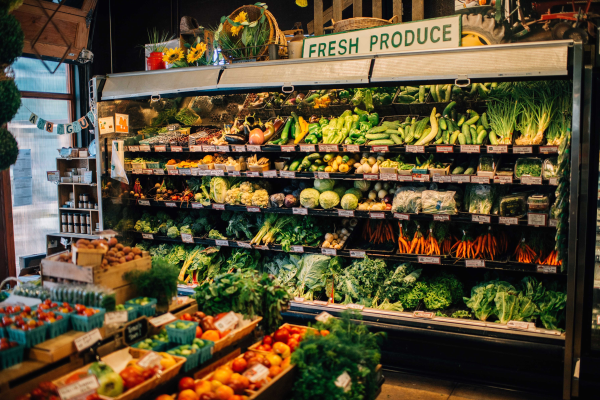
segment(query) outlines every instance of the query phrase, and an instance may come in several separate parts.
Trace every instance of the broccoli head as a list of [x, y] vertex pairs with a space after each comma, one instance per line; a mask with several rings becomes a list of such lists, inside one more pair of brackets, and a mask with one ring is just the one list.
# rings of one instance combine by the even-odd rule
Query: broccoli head
[[176, 238], [180, 236], [180, 234], [178, 229], [176, 226], [172, 226], [168, 228], [167, 235], [170, 238]]
[[190, 225], [183, 225], [185, 226], [181, 226], [180, 230], [180, 234], [192, 234], [193, 236], [193, 233], [189, 226]]

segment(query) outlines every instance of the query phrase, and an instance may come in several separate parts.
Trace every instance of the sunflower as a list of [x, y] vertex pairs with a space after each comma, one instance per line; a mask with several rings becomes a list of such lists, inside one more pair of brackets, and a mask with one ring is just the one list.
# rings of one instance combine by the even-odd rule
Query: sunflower
[[308, 5], [308, 4], [307, 0], [296, 0], [296, 4], [301, 7], [307, 7]]
[[[248, 20], [248, 15], [245, 11], [241, 11], [234, 19], [233, 21], [238, 23], [247, 22]], [[233, 36], [237, 36], [239, 33], [244, 27], [244, 25], [239, 25], [241, 26], [232, 26], [231, 28], [231, 32]]]
[[165, 54], [163, 56], [163, 61], [167, 63], [171, 64], [182, 59], [184, 57], [183, 50], [179, 48], [175, 48], [177, 49], [171, 49], [167, 50]]
[[188, 53], [187, 58], [188, 63], [193, 63], [197, 61], [202, 57], [205, 52], [207, 48], [206, 44], [201, 42], [196, 45], [196, 47], [191, 47]]

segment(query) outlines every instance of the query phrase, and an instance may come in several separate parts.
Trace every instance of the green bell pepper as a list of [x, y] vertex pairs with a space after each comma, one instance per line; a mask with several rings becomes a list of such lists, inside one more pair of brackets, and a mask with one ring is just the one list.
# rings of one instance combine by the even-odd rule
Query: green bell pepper
[[368, 119], [372, 126], [377, 126], [379, 123], [379, 116], [377, 112], [369, 114]]
[[385, 93], [380, 95], [381, 104], [385, 106], [385, 105], [389, 105], [392, 104], [392, 98], [390, 94], [389, 93]]
[[363, 97], [363, 102], [365, 106], [365, 109], [370, 112], [370, 111], [374, 109], [373, 99], [373, 95], [370, 89], [365, 89], [365, 91]]
[[321, 127], [323, 127], [329, 124], [329, 120], [327, 118], [323, 117], [318, 121], [320, 122], [318, 122]]
[[342, 90], [338, 92], [338, 97], [341, 99], [349, 99], [351, 96], [350, 92], [347, 90]]
[[373, 126], [368, 120], [367, 121], [361, 122], [359, 122], [359, 128], [361, 132], [366, 132], [372, 128]]
[[355, 107], [354, 112], [356, 114], [360, 116], [360, 117], [364, 116], [368, 116], [368, 112], [360, 109], [357, 107]]

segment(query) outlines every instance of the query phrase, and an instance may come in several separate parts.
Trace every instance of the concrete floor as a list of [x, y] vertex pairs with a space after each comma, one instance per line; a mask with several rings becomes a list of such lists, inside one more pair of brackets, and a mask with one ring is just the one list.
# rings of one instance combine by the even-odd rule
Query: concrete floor
[[376, 400], [395, 400], [399, 399], [422, 400], [553, 400], [557, 398], [523, 392], [518, 392], [510, 390], [461, 383], [454, 381], [401, 373], [392, 372], [383, 370], [385, 381], [381, 393]]

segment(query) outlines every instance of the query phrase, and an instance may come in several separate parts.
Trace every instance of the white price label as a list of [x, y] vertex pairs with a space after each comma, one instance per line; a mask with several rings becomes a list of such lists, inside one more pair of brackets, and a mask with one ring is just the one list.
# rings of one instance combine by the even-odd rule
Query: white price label
[[294, 145], [281, 145], [280, 147], [282, 152], [294, 152], [296, 150], [296, 146]]
[[215, 244], [218, 246], [227, 246], [225, 247], [229, 246], [229, 241], [227, 240], [217, 240], [219, 239], [215, 240]]
[[132, 172], [132, 174], [141, 174], [143, 173], [143, 169], [133, 169]]
[[389, 146], [385, 145], [375, 145], [371, 147], [371, 152], [389, 152]]
[[419, 263], [428, 264], [441, 264], [441, 259], [440, 257], [432, 256], [418, 256], [418, 261]]
[[413, 313], [413, 317], [424, 318], [433, 318], [435, 317], [435, 313], [434, 312], [418, 311], [414, 311]]
[[395, 219], [404, 220], [410, 220], [410, 214], [398, 213], [394, 213], [393, 216]]
[[447, 183], [451, 183], [452, 181], [452, 176], [448, 175], [433, 175], [432, 180], [434, 181], [432, 182]]
[[246, 171], [246, 176], [249, 177], [260, 177], [260, 172], [254, 171], [248, 171], [247, 173]]
[[231, 147], [233, 152], [246, 152], [246, 146], [244, 145], [232, 145]]
[[328, 248], [321, 248], [321, 253], [324, 255], [331, 256], [335, 256], [337, 255], [337, 251], [336, 249]]
[[238, 323], [238, 318], [234, 312], [232, 311], [223, 316], [223, 317], [214, 323], [215, 326], [221, 333], [234, 328]]
[[209, 176], [211, 174], [211, 170], [205, 169], [198, 169], [198, 175], [201, 176]]
[[364, 305], [354, 304], [347, 304], [346, 306], [347, 308], [362, 311], [364, 309]]
[[160, 327], [167, 324], [177, 320], [177, 318], [171, 313], [167, 313], [160, 316], [149, 319], [149, 323], [155, 327]]
[[194, 243], [193, 235], [191, 234], [182, 233], [181, 236], [182, 241], [185, 243]]
[[477, 176], [472, 176], [471, 179], [471, 183], [482, 184], [488, 184], [490, 183], [490, 179], [489, 177]]
[[355, 215], [355, 211], [353, 210], [337, 210], [337, 213], [339, 217], [354, 217]]
[[160, 169], [154, 169], [154, 175], [164, 175], [164, 170], [159, 168]]
[[235, 171], [229, 171], [228, 174], [230, 176], [241, 176], [241, 175], [240, 171], [239, 171], [233, 170]]
[[484, 268], [485, 266], [485, 262], [484, 260], [474, 259], [465, 259], [465, 267], [478, 268]]
[[537, 271], [538, 273], [551, 274], [556, 274], [557, 272], [557, 268], [556, 266], [546, 265], [537, 265]]
[[488, 145], [487, 148], [487, 152], [490, 153], [495, 153], [499, 154], [504, 153], [508, 153], [508, 145]]
[[105, 325], [118, 324], [122, 324], [127, 322], [128, 320], [128, 312], [126, 311], [115, 311], [113, 312], [106, 312], [105, 314], [104, 323]]
[[385, 219], [385, 213], [381, 212], [370, 212], [369, 217], [371, 219]]
[[321, 179], [328, 179], [330, 178], [330, 174], [327, 172], [317, 172], [315, 175], [316, 178]]
[[529, 213], [527, 214], [528, 220], [528, 225], [533, 226], [546, 226], [547, 224], [547, 214]]
[[450, 215], [444, 214], [434, 214], [433, 216], [433, 220], [436, 221], [450, 221]]
[[[326, 312], [322, 312], [316, 316], [315, 319], [316, 320], [320, 322], [326, 323], [329, 319], [333, 317], [332, 315]], [[328, 304], [327, 303], [327, 302], [320, 301], [320, 303], [325, 303], [324, 305]], [[317, 304], [317, 301], [313, 301], [313, 303]]]
[[380, 175], [380, 179], [384, 181], [396, 181], [398, 180], [398, 176], [397, 174], [383, 173], [381, 174]]
[[174, 170], [170, 169], [168, 171], [168, 175], [179, 175], [179, 171], [178, 170]]
[[499, 184], [512, 184], [513, 182], [513, 178], [512, 176], [504, 175], [496, 175], [498, 176], [494, 176], [493, 181], [494, 179], [494, 183]]
[[539, 151], [544, 154], [553, 153], [558, 153], [558, 146], [540, 146]]
[[267, 171], [264, 171], [263, 173], [263, 177], [268, 178], [277, 178], [277, 171], [275, 170], [271, 170]]
[[139, 150], [139, 146], [130, 146], [128, 147], [129, 151], [134, 152], [140, 151]]
[[213, 203], [212, 206], [213, 209], [218, 210], [225, 210], [225, 204]]
[[305, 300], [305, 298], [303, 297], [294, 297], [294, 301], [299, 302], [304, 302]]
[[142, 233], [142, 238], [144, 239], [148, 239], [153, 240], [154, 238], [153, 234], [147, 233]]
[[360, 146], [358, 145], [345, 145], [345, 151], [350, 152], [360, 152]]
[[533, 152], [532, 150], [532, 146], [513, 146], [513, 153], [516, 154], [529, 154]]
[[294, 178], [296, 177], [296, 173], [293, 171], [280, 171], [280, 177], [283, 178]]
[[141, 205], [146, 206], [150, 206], [150, 201], [148, 200], [138, 200], [138, 204]]
[[480, 153], [480, 146], [478, 145], [460, 145], [460, 152], [463, 153]]
[[47, 180], [50, 182], [59, 182], [60, 180], [60, 171], [46, 171], [47, 173]]
[[339, 376], [334, 383], [338, 387], [343, 389], [344, 393], [345, 393], [351, 390], [351, 388], [352, 384], [350, 375], [346, 372], [345, 372]]
[[292, 246], [291, 247], [291, 252], [298, 253], [304, 253], [304, 247], [302, 246], [294, 245]]
[[379, 175], [377, 174], [363, 174], [363, 179], [366, 180], [379, 180]]
[[243, 242], [237, 241], [239, 242], [236, 242], [238, 247], [251, 249], [252, 247], [252, 245], [248, 242]]
[[430, 175], [428, 174], [413, 174], [413, 181], [422, 182], [429, 182], [430, 180]]
[[425, 151], [425, 146], [411, 145], [406, 145], [406, 152], [409, 153], [424, 153]]
[[219, 176], [221, 177], [225, 175], [225, 171], [224, 171], [220, 169], [213, 169], [215, 170], [210, 170], [211, 173], [209, 174], [212, 176]]
[[549, 178], [549, 184], [551, 185], [558, 186], [559, 182], [559, 178], [555, 177], [553, 178]]
[[162, 361], [162, 356], [159, 354], [153, 351], [149, 351], [137, 361], [137, 365], [142, 368], [145, 369], [153, 368], [155, 366], [160, 365], [161, 359]]
[[503, 216], [499, 217], [499, 222], [500, 224], [511, 225], [519, 225], [518, 218], [514, 217], [501, 217]]
[[470, 183], [470, 178], [472, 178], [468, 175], [452, 175], [451, 178], [453, 183]]
[[191, 169], [187, 168], [182, 168], [178, 170], [180, 175], [191, 175]]
[[261, 212], [260, 207], [247, 207], [247, 212], [261, 213], [259, 212]]
[[176, 208], [177, 206], [177, 204], [173, 202], [166, 202], [165, 205], [167, 207]]
[[216, 152], [216, 147], [213, 145], [202, 145], [202, 150], [205, 152]]
[[140, 145], [139, 147], [140, 151], [145, 152], [150, 152], [151, 150], [150, 146], [148, 145]]
[[295, 215], [308, 215], [308, 209], [299, 207], [297, 208], [292, 208], [292, 213]]
[[549, 219], [549, 223], [548, 226], [551, 227], [556, 227], [558, 226], [559, 220], [557, 219]]
[[300, 152], [315, 152], [316, 150], [316, 149], [315, 145], [302, 145], [302, 144], [298, 147], [300, 147]]
[[472, 217], [472, 222], [476, 222], [481, 224], [486, 223], [491, 223], [491, 217], [486, 215], [479, 215], [473, 214]]
[[155, 152], [166, 152], [166, 146], [164, 145], [158, 145], [154, 147]]
[[172, 152], [183, 152], [183, 150], [182, 146], [170, 146], [171, 153]]
[[542, 183], [542, 177], [522, 176], [521, 179], [521, 183], [525, 185], [541, 185]]
[[230, 151], [230, 147], [227, 145], [220, 145], [216, 146], [216, 151], [219, 152], [228, 152]]
[[152, 169], [144, 169], [142, 170], [143, 174], [148, 175], [153, 175], [154, 170]]
[[522, 321], [508, 321], [507, 326], [508, 328], [517, 329], [525, 329], [523, 330], [535, 329], [535, 323]]
[[243, 374], [251, 383], [259, 382], [265, 379], [269, 376], [269, 369], [261, 364], [256, 364], [244, 372]]
[[364, 251], [351, 250], [350, 252], [350, 256], [354, 258], [365, 258], [366, 256], [366, 252]]
[[248, 152], [261, 152], [261, 146], [257, 145], [247, 145], [246, 148]]
[[67, 400], [84, 399], [88, 396], [95, 393], [100, 386], [97, 377], [94, 375], [89, 375], [71, 384], [58, 388], [58, 393], [61, 400]]
[[412, 175], [406, 175], [398, 174], [398, 181], [403, 182], [412, 182], [413, 180], [413, 179]]
[[320, 152], [339, 152], [339, 146], [334, 144], [319, 144], [318, 147]]
[[453, 153], [454, 151], [454, 147], [452, 146], [445, 146], [437, 145], [436, 148], [436, 153]]
[[92, 346], [97, 342], [102, 340], [102, 336], [99, 330], [97, 328], [74, 340], [75, 346], [78, 352], [80, 352]]
[[197, 209], [204, 208], [203, 204], [196, 202], [192, 203], [191, 204], [191, 205], [193, 209]]

